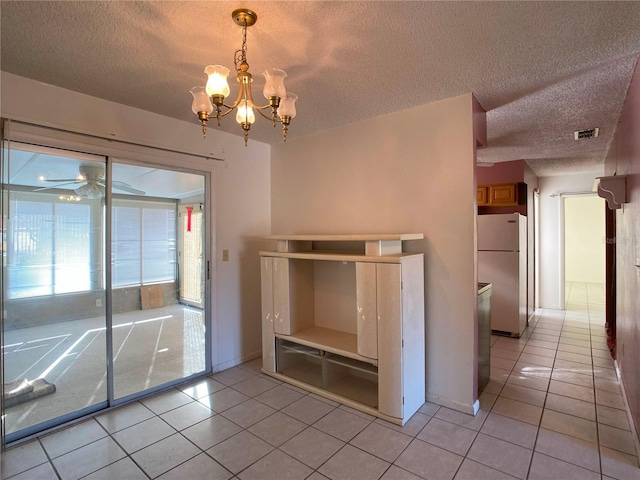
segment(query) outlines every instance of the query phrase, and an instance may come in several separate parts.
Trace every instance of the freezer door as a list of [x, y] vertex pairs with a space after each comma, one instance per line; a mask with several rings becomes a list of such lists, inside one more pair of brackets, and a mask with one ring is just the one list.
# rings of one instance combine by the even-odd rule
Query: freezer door
[[518, 214], [493, 214], [489, 215], [477, 215], [478, 233], [478, 242], [477, 246], [478, 250], [497, 251], [519, 251], [520, 247], [520, 242], [521, 218], [525, 218]]
[[526, 312], [526, 299], [522, 298], [522, 281], [520, 271], [521, 255], [517, 252], [478, 251], [478, 281], [482, 283], [492, 283], [491, 306], [491, 329], [504, 334], [510, 334], [514, 336], [520, 336], [526, 326], [526, 317], [523, 325], [522, 318], [523, 312], [522, 305], [523, 299]]

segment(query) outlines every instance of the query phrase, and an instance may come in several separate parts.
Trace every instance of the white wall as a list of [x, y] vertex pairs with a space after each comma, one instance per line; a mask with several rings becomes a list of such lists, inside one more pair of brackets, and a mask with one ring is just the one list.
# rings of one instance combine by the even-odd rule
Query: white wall
[[565, 215], [565, 282], [584, 282], [604, 284], [605, 276], [605, 200], [597, 196], [589, 196], [587, 197], [569, 197], [564, 199]]
[[[259, 238], [270, 233], [270, 145], [250, 140], [247, 148], [241, 136], [231, 135], [209, 127], [206, 141], [196, 120], [192, 123], [184, 122], [23, 78], [2, 71], [1, 82], [1, 116], [84, 133], [225, 159], [221, 162], [176, 156], [157, 152], [157, 161], [183, 168], [191, 168], [212, 171], [210, 216], [208, 220], [213, 227], [213, 237], [209, 246], [212, 276], [213, 363], [216, 370], [231, 366], [258, 355], [261, 349], [260, 276], [258, 251], [267, 244]], [[229, 262], [221, 262], [223, 248], [230, 251]], [[190, 109], [190, 101], [185, 94], [185, 108]]]
[[564, 309], [564, 197], [550, 195], [555, 194], [577, 192], [591, 192], [595, 178], [603, 173], [546, 177], [540, 177], [538, 184], [540, 191], [540, 302], [541, 308]]
[[274, 233], [424, 233], [425, 240], [405, 242], [406, 251], [425, 253], [425, 274], [427, 399], [467, 412], [473, 412], [475, 363], [475, 310], [477, 298], [475, 263], [475, 213], [474, 146], [472, 114], [472, 94], [462, 96], [360, 122], [336, 129], [288, 141], [286, 146], [272, 146], [272, 229]]

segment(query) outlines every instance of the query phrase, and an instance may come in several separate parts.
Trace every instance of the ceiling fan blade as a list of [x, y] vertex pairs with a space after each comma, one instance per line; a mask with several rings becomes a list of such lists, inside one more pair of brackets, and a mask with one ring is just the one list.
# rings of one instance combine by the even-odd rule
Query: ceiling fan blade
[[75, 185], [81, 182], [72, 181], [72, 182], [63, 183], [58, 185], [53, 185], [36, 189], [32, 190], [35, 192], [41, 191], [54, 189], [67, 186], [68, 185]]
[[146, 194], [144, 191], [134, 188], [124, 182], [117, 181], [113, 181], [112, 184], [112, 188], [133, 194], [143, 196]]
[[74, 182], [79, 183], [83, 182], [83, 180], [79, 180], [76, 178], [72, 178], [68, 179], [44, 179], [41, 181], [50, 182]]

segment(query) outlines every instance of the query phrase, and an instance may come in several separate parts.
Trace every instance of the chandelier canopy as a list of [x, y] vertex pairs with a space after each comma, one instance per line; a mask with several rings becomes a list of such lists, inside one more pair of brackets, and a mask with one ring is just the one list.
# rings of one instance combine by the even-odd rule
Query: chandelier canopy
[[[294, 94], [285, 90], [284, 81], [287, 75], [284, 71], [274, 68], [269, 69], [264, 72], [265, 84], [263, 91], [264, 97], [268, 100], [268, 104], [259, 107], [255, 102], [251, 90], [252, 78], [246, 58], [247, 48], [246, 38], [247, 28], [255, 24], [258, 16], [253, 11], [246, 9], [237, 9], [232, 14], [232, 18], [235, 23], [242, 27], [242, 48], [235, 53], [234, 62], [239, 90], [235, 102], [231, 105], [224, 104], [225, 100], [230, 95], [230, 90], [227, 80], [230, 70], [222, 65], [209, 65], [203, 71], [209, 76], [205, 87], [199, 86], [194, 87], [189, 91], [193, 96], [192, 110], [198, 117], [202, 126], [203, 136], [206, 137], [207, 121], [212, 117], [216, 118], [219, 126], [221, 118], [236, 110], [236, 121], [241, 125], [244, 132], [245, 147], [247, 144], [249, 131], [256, 118], [255, 111], [268, 120], [272, 121], [274, 128], [279, 121], [282, 125], [282, 136], [286, 142], [288, 127], [292, 119], [296, 116], [295, 103], [298, 97]], [[270, 115], [263, 112], [270, 109]]]

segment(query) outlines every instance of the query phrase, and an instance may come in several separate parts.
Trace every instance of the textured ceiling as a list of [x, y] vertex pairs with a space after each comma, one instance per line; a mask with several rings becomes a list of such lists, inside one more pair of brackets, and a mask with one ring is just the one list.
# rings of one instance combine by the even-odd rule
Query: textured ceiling
[[[283, 68], [288, 74], [287, 89], [298, 94], [298, 115], [291, 124], [289, 139], [473, 91], [488, 113], [488, 148], [478, 152], [483, 163], [525, 159], [540, 176], [568, 173], [598, 172], [610, 143], [640, 48], [640, 2], [331, 2], [327, 1], [283, 2], [201, 2], [67, 1], [61, 2], [1, 1], [1, 67], [4, 71], [194, 123], [189, 88], [205, 83], [204, 65], [219, 63], [233, 69], [233, 53], [241, 46], [241, 30], [230, 18], [233, 9], [246, 6], [258, 14], [258, 23], [248, 30], [248, 62], [255, 77], [256, 94], [260, 96], [263, 82], [260, 72], [269, 67]], [[272, 144], [282, 140], [268, 122], [256, 121], [249, 137]], [[600, 137], [575, 143], [572, 131], [599, 126]], [[241, 128], [229, 117], [221, 128], [241, 136]], [[231, 81], [232, 97], [237, 90]]]

